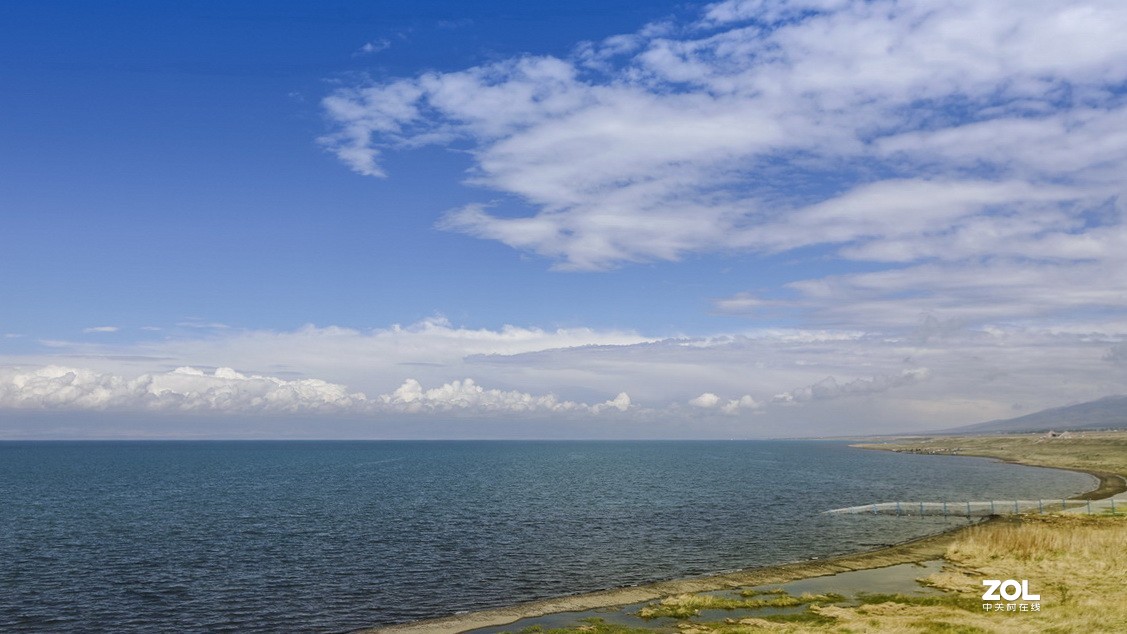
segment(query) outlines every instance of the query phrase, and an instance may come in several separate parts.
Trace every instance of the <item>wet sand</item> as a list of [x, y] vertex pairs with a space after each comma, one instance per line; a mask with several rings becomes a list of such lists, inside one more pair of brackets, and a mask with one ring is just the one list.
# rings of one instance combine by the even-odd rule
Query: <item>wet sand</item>
[[[398, 634], [452, 634], [480, 628], [505, 625], [519, 620], [563, 612], [576, 612], [617, 607], [656, 600], [676, 594], [704, 592], [782, 583], [847, 572], [942, 559], [949, 546], [966, 527], [960, 527], [945, 532], [878, 549], [805, 561], [699, 577], [679, 579], [542, 600], [439, 618], [394, 625], [356, 630], [357, 634], [393, 633]], [[1071, 499], [1101, 499], [1127, 491], [1127, 480], [1115, 473], [1077, 469], [1070, 469], [1095, 476], [1099, 481], [1098, 487]], [[1004, 461], [1034, 466], [1048, 466], [1014, 459]], [[863, 448], [886, 450], [878, 445], [864, 445]], [[1000, 518], [992, 518], [984, 521], [993, 522]]]

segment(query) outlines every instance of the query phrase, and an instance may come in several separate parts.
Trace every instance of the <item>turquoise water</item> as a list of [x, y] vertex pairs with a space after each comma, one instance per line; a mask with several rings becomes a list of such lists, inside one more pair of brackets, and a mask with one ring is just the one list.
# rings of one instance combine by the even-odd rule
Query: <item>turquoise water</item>
[[798, 560], [876, 546], [939, 530], [959, 520], [872, 517], [856, 522], [819, 515], [822, 510], [874, 501], [1062, 497], [1092, 488], [1095, 480], [1082, 474], [1016, 466], [981, 459], [865, 451], [834, 442], [764, 441], [714, 442], [521, 442], [0, 442], [0, 629], [36, 631], [343, 631], [659, 579]]

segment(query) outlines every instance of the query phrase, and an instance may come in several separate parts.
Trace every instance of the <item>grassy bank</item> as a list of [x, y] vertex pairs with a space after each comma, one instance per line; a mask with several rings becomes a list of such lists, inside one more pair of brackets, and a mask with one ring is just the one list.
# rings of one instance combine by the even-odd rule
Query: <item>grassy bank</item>
[[[846, 603], [831, 595], [768, 598], [761, 603], [808, 604], [805, 611], [763, 616], [746, 616], [739, 601], [717, 599], [709, 595], [675, 595], [642, 608], [657, 616], [673, 616], [677, 621], [656, 627], [629, 627], [594, 619], [565, 628], [524, 630], [525, 634], [564, 634], [571, 631], [592, 634], [641, 634], [647, 632], [677, 632], [681, 634], [738, 634], [748, 632], [911, 632], [915, 633], [984, 632], [1118, 632], [1127, 627], [1127, 517], [1054, 516], [1035, 516], [993, 521], [963, 530], [946, 550], [944, 571], [926, 577], [925, 582], [943, 593], [926, 595], [898, 594], [864, 594]], [[1029, 579], [1030, 591], [1041, 596], [1037, 602], [1016, 602], [1013, 611], [983, 610], [982, 579]], [[718, 606], [732, 613], [721, 618], [695, 618]]]
[[[613, 618], [591, 618], [554, 629], [513, 627], [512, 632], [619, 634], [658, 632], [692, 634], [770, 631], [797, 632], [845, 631], [852, 632], [1122, 632], [1127, 625], [1127, 516], [1031, 515], [992, 520], [970, 528], [882, 550], [812, 562], [584, 595], [385, 629], [413, 633], [459, 632], [546, 614], [631, 605], [619, 610], [637, 618], [627, 625]], [[917, 438], [863, 445], [875, 449], [917, 453], [987, 456], [1023, 464], [1080, 470], [1100, 476], [1101, 487], [1090, 495], [1100, 497], [1123, 492], [1127, 465], [1127, 433], [1086, 433], [1051, 439], [1041, 436]], [[780, 584], [793, 580], [943, 558], [943, 568], [923, 581], [936, 591], [926, 595], [910, 593], [911, 587], [895, 594], [859, 594], [847, 598], [830, 593], [792, 596], [781, 590], [765, 590], [765, 584]], [[1013, 611], [982, 608], [983, 579], [1027, 579], [1031, 592], [1040, 595], [1035, 612], [1028, 600], [1024, 611], [1016, 601]]]

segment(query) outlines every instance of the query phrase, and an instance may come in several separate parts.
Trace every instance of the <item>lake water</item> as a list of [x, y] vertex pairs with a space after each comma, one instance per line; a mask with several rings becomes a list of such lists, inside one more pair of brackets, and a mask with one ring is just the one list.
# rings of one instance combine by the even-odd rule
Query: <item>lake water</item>
[[840, 442], [767, 441], [697, 442], [16, 442], [0, 443], [0, 631], [294, 631], [337, 632], [653, 580], [785, 562], [867, 548], [941, 530], [959, 520], [884, 517], [844, 518], [819, 515], [830, 508], [882, 501], [1059, 498], [1094, 488], [1094, 479], [1082, 474], [1017, 466], [976, 458], [900, 454], [853, 449]]

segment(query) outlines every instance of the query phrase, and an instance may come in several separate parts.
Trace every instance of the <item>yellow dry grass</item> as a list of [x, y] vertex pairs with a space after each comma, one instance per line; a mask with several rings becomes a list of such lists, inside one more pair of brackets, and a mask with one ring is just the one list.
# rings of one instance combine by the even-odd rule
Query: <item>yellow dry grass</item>
[[[1127, 517], [1046, 516], [983, 524], [967, 531], [949, 548], [947, 569], [926, 579], [929, 583], [948, 592], [947, 598], [898, 596], [854, 607], [812, 605], [811, 611], [829, 620], [823, 623], [781, 623], [755, 618], [713, 623], [688, 623], [680, 629], [689, 634], [739, 634], [764, 631], [796, 632], [912, 633], [967, 632], [1055, 632], [1060, 633], [1127, 632]], [[1040, 611], [995, 612], [982, 610], [983, 579], [1028, 579], [1030, 592], [1040, 595]], [[677, 600], [691, 602], [689, 595]]]
[[[975, 608], [887, 603], [850, 608], [812, 608], [836, 621], [828, 630], [860, 632], [977, 632], [1127, 632], [1127, 517], [1035, 516], [1007, 522], [993, 522], [967, 530], [947, 550], [948, 569], [927, 579], [932, 585], [964, 597], [976, 599]], [[1040, 594], [1040, 612], [987, 612], [981, 608], [984, 579], [1028, 579], [1031, 593]]]

